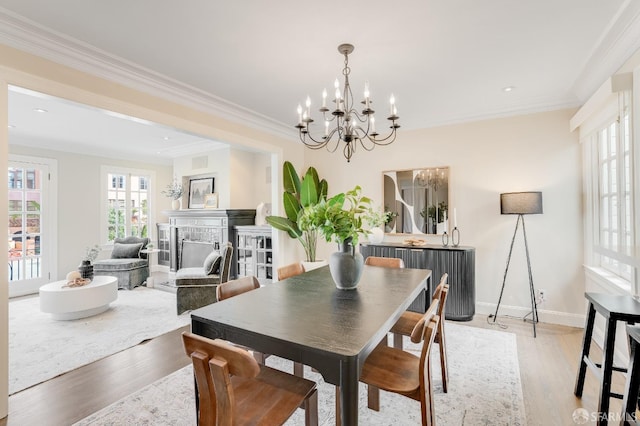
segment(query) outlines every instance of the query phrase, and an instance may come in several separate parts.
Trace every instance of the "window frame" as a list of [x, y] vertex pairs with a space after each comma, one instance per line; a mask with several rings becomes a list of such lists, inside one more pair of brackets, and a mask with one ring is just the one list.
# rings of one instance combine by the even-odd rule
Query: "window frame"
[[[154, 170], [144, 169], [128, 168], [115, 166], [103, 165], [101, 168], [101, 213], [100, 221], [101, 225], [100, 236], [105, 245], [112, 245], [114, 241], [109, 239], [109, 191], [124, 191], [125, 195], [125, 200], [124, 204], [125, 212], [124, 216], [125, 236], [131, 235], [132, 223], [131, 219], [133, 207], [129, 201], [131, 200], [131, 176], [143, 177], [145, 181], [147, 196], [147, 237], [153, 241], [153, 230], [156, 221], [154, 208], [155, 204], [155, 194], [153, 190], [156, 179], [156, 174]], [[116, 175], [125, 175], [125, 181], [121, 183], [116, 181], [117, 188], [113, 188], [114, 181], [109, 179], [109, 174]]]

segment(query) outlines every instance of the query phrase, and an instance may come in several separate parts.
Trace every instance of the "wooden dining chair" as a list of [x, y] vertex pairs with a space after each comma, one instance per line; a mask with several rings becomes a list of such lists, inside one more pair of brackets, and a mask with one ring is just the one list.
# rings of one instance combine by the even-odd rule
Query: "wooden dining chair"
[[365, 265], [385, 267], [392, 268], [403, 268], [405, 267], [403, 259], [397, 258], [388, 258], [384, 257], [368, 256], [365, 261]]
[[298, 262], [281, 267], [277, 269], [278, 276], [278, 280], [281, 281], [288, 278], [301, 274], [305, 272], [304, 266]]
[[[259, 288], [260, 284], [258, 280], [255, 276], [247, 276], [235, 280], [229, 281], [218, 286], [216, 290], [217, 299], [219, 302], [234, 296]], [[258, 363], [265, 364], [266, 359], [269, 355], [251, 349], [255, 358]], [[294, 361], [294, 376], [303, 377], [303, 364]], [[250, 348], [244, 347], [244, 349], [249, 350]]]
[[246, 350], [231, 345], [219, 339], [213, 340], [187, 332], [182, 333], [185, 351], [192, 361], [198, 392], [198, 426], [283, 425], [301, 404], [305, 410], [305, 426], [318, 426], [318, 415], [316, 383], [258, 364]]
[[[448, 393], [448, 374], [445, 329], [445, 311], [449, 288], [449, 284], [447, 284], [448, 274], [444, 273], [441, 278], [439, 285], [435, 289], [432, 301], [439, 300], [438, 315], [440, 318], [438, 329], [435, 340], [439, 347], [442, 378], [443, 393]], [[422, 315], [419, 313], [411, 311], [405, 311], [390, 331], [394, 334], [394, 347], [398, 349], [402, 349], [402, 336], [410, 336], [416, 323], [421, 319]]]
[[[429, 308], [416, 324], [411, 334], [411, 340], [415, 343], [424, 342], [419, 357], [408, 352], [387, 346], [382, 341], [370, 354], [365, 361], [360, 378], [360, 381], [377, 391], [373, 394], [369, 393], [368, 402], [368, 407], [379, 412], [379, 389], [405, 396], [420, 402], [421, 410], [422, 425], [435, 426], [435, 414], [433, 396], [433, 381], [431, 377], [431, 366], [430, 353], [440, 319], [437, 314], [439, 301], [435, 299]], [[340, 414], [339, 407], [337, 403], [337, 418]]]

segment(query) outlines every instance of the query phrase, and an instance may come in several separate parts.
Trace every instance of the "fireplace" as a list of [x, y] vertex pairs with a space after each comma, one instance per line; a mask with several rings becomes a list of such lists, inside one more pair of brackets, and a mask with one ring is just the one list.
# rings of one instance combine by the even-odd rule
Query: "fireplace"
[[[170, 271], [174, 272], [178, 269], [181, 252], [181, 244], [183, 240], [211, 243], [216, 249], [228, 241], [233, 244], [236, 240], [236, 234], [235, 225], [254, 225], [256, 211], [252, 209], [193, 209], [191, 210], [177, 210], [164, 212], [169, 218], [169, 227]], [[231, 265], [235, 265], [237, 258], [235, 246]], [[231, 279], [235, 279], [236, 270], [233, 266]]]

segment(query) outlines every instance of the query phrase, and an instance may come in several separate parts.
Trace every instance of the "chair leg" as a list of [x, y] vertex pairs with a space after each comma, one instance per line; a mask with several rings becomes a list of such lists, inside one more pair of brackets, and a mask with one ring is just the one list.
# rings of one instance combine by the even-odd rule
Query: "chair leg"
[[318, 426], [318, 398], [317, 391], [315, 388], [313, 392], [304, 402], [305, 416], [305, 426]]
[[393, 333], [393, 347], [397, 349], [403, 350], [403, 337], [402, 335], [397, 333]]
[[302, 377], [304, 377], [304, 368], [303, 364], [298, 362], [294, 362], [294, 369], [293, 371], [295, 376]]
[[441, 370], [442, 374], [443, 392], [446, 393], [448, 392], [448, 375], [447, 358], [445, 338], [444, 327], [444, 320], [439, 323], [439, 332], [436, 338], [438, 339], [440, 356]]
[[368, 408], [373, 410], [376, 411], [380, 411], [380, 392], [379, 388], [376, 387], [371, 385], [367, 385], [368, 401]]

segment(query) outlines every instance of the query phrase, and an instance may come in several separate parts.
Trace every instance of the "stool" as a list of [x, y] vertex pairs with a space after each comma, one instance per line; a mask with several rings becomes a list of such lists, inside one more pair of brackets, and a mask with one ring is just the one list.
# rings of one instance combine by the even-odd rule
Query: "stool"
[[[615, 337], [617, 321], [624, 321], [630, 324], [640, 322], [640, 303], [630, 296], [623, 296], [595, 293], [585, 293], [585, 297], [589, 302], [589, 308], [585, 328], [582, 353], [574, 393], [577, 397], [581, 397], [583, 391], [587, 366], [594, 371], [600, 382], [600, 394], [598, 406], [598, 413], [609, 414], [610, 397], [622, 398], [622, 395], [611, 392], [612, 371], [626, 372], [627, 368], [613, 367], [613, 359], [615, 343]], [[602, 315], [606, 321], [602, 364], [596, 364], [589, 358], [589, 354], [596, 312]], [[608, 425], [608, 415], [599, 416], [598, 425]]]
[[640, 326], [634, 326], [626, 325], [627, 333], [629, 337], [630, 345], [630, 358], [624, 395], [622, 412], [623, 420], [620, 425], [636, 425], [636, 407], [638, 402], [638, 398], [640, 383], [640, 351], [638, 346], [640, 342]]

